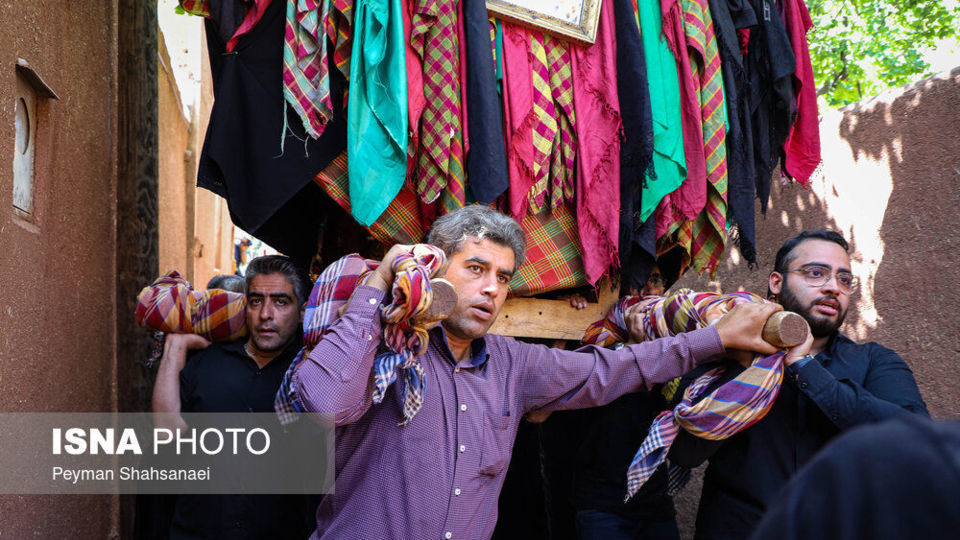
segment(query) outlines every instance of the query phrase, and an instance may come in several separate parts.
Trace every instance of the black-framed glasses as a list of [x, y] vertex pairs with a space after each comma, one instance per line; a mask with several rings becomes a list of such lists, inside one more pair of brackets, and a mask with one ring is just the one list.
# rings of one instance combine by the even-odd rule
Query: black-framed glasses
[[788, 270], [787, 273], [795, 272], [800, 274], [808, 286], [819, 287], [827, 283], [835, 273], [837, 283], [840, 290], [846, 294], [850, 294], [858, 287], [858, 280], [852, 273], [845, 271], [839, 271], [834, 273], [831, 268], [818, 265], [809, 265], [792, 270]]

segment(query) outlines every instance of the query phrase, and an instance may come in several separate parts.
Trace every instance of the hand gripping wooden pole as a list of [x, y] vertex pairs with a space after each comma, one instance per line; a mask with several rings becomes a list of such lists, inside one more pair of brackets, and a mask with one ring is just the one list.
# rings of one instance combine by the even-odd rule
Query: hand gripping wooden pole
[[762, 338], [767, 342], [779, 348], [788, 348], [803, 343], [807, 338], [810, 328], [806, 321], [803, 317], [796, 313], [788, 311], [779, 311], [770, 316], [766, 322], [762, 330]]

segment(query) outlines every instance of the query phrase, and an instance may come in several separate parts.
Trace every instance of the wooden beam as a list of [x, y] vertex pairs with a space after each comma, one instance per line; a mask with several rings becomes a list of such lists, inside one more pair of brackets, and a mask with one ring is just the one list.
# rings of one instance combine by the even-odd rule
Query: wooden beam
[[618, 299], [616, 291], [611, 291], [609, 283], [606, 279], [599, 284], [599, 297], [597, 302], [592, 302], [585, 308], [581, 310], [572, 307], [568, 300], [553, 300], [530, 298], [513, 298], [506, 301], [497, 320], [491, 328], [490, 333], [515, 337], [530, 337], [551, 339], [580, 340], [590, 324], [606, 316]]

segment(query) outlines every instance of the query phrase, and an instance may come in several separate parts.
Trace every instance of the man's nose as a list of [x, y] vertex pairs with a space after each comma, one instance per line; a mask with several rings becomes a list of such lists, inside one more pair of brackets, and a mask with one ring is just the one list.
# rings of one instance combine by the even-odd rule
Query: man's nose
[[827, 293], [831, 293], [835, 296], [839, 295], [842, 291], [839, 285], [839, 281], [836, 273], [831, 273], [831, 274], [825, 283], [821, 287], [821, 291]]
[[499, 291], [498, 280], [497, 276], [494, 273], [485, 277], [483, 285], [481, 291], [482, 294], [495, 297]]
[[267, 301], [261, 307], [259, 315], [261, 319], [265, 320], [269, 320], [273, 318], [274, 308], [271, 302]]

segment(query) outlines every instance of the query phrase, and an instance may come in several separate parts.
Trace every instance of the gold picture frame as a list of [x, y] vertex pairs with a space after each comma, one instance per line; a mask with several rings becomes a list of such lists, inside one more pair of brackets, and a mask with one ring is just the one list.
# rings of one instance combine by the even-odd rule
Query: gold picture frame
[[555, 36], [591, 46], [595, 42], [600, 10], [601, 0], [486, 0], [488, 12], [496, 17], [530, 27]]

